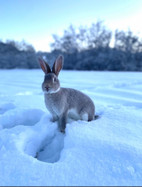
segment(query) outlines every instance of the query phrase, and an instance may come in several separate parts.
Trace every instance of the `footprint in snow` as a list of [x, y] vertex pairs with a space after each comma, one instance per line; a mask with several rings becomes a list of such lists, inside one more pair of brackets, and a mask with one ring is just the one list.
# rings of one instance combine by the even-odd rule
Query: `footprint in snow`
[[[41, 110], [37, 109], [24, 109], [14, 108], [14, 106], [12, 110], [12, 104], [11, 106], [11, 110], [7, 110], [7, 112], [3, 113], [0, 117], [0, 124], [2, 128], [10, 128], [20, 125], [28, 126], [32, 126], [36, 124], [41, 118], [41, 116], [45, 113]], [[1, 112], [4, 111], [4, 107], [2, 111], [1, 109]]]
[[61, 133], [57, 130], [57, 122], [51, 122], [50, 119], [49, 115], [46, 115], [46, 113], [36, 125], [32, 127], [32, 132], [28, 138], [24, 151], [26, 154], [31, 156], [40, 161], [45, 162], [51, 163], [58, 162], [60, 158], [61, 153], [64, 147], [64, 139], [65, 135]]
[[50, 163], [54, 163], [58, 161], [59, 161], [61, 152], [64, 146], [64, 135], [62, 133], [58, 132], [57, 131], [53, 137], [49, 139], [48, 137], [46, 138], [44, 143], [41, 146], [39, 151], [37, 152], [36, 157], [37, 159], [41, 161]]
[[15, 108], [17, 107], [12, 103], [7, 103], [0, 106], [0, 114], [4, 114], [6, 112]]
[[22, 127], [21, 130], [21, 140], [18, 141], [26, 147], [22, 150], [27, 154], [34, 157], [40, 161], [51, 163], [57, 162], [60, 158], [60, 155], [64, 145], [64, 135], [57, 130], [57, 123], [55, 122], [56, 123], [51, 122], [48, 115], [43, 116], [44, 112], [42, 110], [38, 109], [22, 109], [16, 108], [15, 104], [9, 103], [7, 103], [1, 106], [0, 107], [0, 128], [1, 130], [5, 128], [10, 129], [11, 129], [16, 126], [31, 126], [31, 133], [29, 128], [27, 131], [24, 131]]

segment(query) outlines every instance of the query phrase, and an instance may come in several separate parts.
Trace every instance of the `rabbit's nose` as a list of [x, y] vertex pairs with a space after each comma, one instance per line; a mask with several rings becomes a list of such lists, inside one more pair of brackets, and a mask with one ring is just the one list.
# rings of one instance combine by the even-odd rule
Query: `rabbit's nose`
[[45, 88], [48, 92], [49, 88], [48, 85], [47, 87], [46, 85]]

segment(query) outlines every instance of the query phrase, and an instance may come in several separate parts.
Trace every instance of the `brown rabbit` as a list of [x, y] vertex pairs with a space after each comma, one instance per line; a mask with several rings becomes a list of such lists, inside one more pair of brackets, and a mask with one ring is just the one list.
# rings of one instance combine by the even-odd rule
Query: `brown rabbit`
[[95, 107], [93, 102], [88, 96], [81, 92], [77, 90], [70, 88], [64, 88], [60, 87], [60, 83], [58, 77], [59, 73], [63, 66], [63, 56], [60, 55], [56, 60], [51, 70], [49, 66], [43, 59], [39, 58], [39, 62], [41, 67], [45, 74], [44, 80], [42, 84], [42, 89], [44, 93], [46, 107], [49, 110], [53, 117], [53, 121], [58, 121], [58, 127], [61, 132], [65, 132], [67, 117], [72, 118], [76, 120], [82, 120], [89, 121], [94, 120], [95, 116]]

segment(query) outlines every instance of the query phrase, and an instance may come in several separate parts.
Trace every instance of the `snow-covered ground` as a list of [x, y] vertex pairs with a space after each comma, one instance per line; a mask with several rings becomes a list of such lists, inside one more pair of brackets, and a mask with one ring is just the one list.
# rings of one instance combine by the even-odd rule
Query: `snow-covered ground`
[[0, 70], [0, 186], [5, 185], [15, 185], [19, 186], [34, 185], [56, 185], [78, 185], [142, 185], [142, 73], [101, 72], [93, 72], [61, 71], [59, 78], [63, 87], [71, 87], [80, 90], [90, 96], [94, 101], [96, 108], [96, 113], [101, 116], [98, 120], [89, 122], [79, 121], [73, 121], [67, 124], [65, 135], [58, 132], [57, 128], [57, 124], [50, 121], [51, 116], [45, 107], [44, 103], [43, 94], [41, 90], [41, 84], [44, 75], [41, 70]]

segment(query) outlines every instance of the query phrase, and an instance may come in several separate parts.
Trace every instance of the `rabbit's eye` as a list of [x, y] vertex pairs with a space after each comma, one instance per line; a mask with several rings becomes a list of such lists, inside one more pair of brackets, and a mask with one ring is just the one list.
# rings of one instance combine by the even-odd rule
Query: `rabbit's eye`
[[56, 82], [57, 80], [55, 76], [53, 79], [53, 82]]

